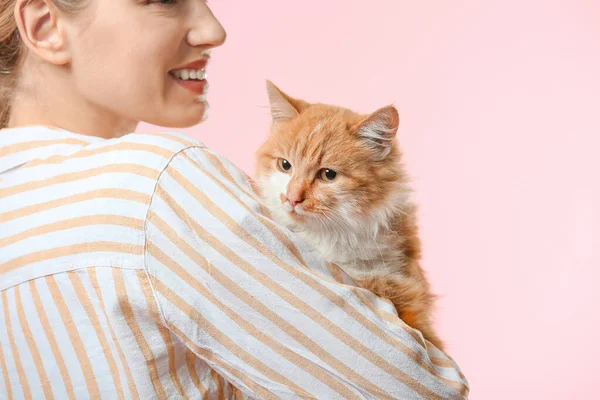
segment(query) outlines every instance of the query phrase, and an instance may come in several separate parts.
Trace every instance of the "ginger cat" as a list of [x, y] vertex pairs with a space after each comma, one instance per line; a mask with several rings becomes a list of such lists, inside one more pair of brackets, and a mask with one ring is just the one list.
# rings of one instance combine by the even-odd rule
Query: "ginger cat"
[[270, 136], [257, 152], [257, 181], [263, 198], [275, 220], [297, 233], [316, 248], [324, 260], [338, 265], [360, 286], [392, 301], [401, 319], [410, 326], [420, 331], [426, 339], [442, 350], [443, 345], [432, 326], [432, 313], [435, 296], [430, 293], [430, 287], [420, 263], [420, 244], [416, 219], [416, 208], [409, 198], [410, 190], [401, 162], [401, 153], [395, 140], [399, 122], [398, 111], [392, 106], [384, 107], [369, 115], [362, 115], [341, 107], [322, 104], [312, 104], [286, 95], [271, 82], [266, 82], [273, 121]]

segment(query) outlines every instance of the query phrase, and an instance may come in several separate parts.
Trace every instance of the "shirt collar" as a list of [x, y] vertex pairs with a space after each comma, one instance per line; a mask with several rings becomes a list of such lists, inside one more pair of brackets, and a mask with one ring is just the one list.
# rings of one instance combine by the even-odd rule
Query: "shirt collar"
[[56, 154], [62, 154], [70, 152], [76, 149], [105, 139], [75, 133], [62, 129], [46, 126], [38, 125], [13, 128], [0, 129], [0, 173], [16, 168], [23, 164], [35, 159], [43, 159]]

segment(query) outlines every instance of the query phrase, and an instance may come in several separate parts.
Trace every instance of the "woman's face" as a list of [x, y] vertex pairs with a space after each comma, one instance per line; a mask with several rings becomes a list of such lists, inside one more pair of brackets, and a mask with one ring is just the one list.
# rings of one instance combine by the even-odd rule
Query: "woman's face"
[[125, 120], [142, 121], [157, 125], [173, 127], [185, 127], [193, 125], [206, 118], [208, 111], [206, 96], [208, 84], [204, 76], [209, 50], [225, 42], [226, 33], [209, 8], [204, 0], [89, 0], [89, 5], [77, 13], [71, 23], [65, 24], [65, 32], [71, 56], [71, 71], [74, 81], [74, 90], [91, 106], [99, 108]]

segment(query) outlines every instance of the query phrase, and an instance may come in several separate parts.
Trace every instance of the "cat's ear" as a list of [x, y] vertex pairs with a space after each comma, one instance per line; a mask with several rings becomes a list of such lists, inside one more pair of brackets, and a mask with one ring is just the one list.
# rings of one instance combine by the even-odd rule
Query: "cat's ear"
[[271, 112], [273, 121], [276, 122], [286, 121], [295, 117], [307, 106], [307, 103], [301, 100], [294, 99], [286, 94], [282, 91], [270, 81], [267, 80], [266, 86], [270, 103]]
[[399, 116], [398, 112], [394, 106], [391, 105], [381, 108], [368, 116], [355, 126], [356, 133], [366, 146], [373, 150], [376, 158], [382, 160], [390, 153], [393, 140], [394, 140], [399, 126]]

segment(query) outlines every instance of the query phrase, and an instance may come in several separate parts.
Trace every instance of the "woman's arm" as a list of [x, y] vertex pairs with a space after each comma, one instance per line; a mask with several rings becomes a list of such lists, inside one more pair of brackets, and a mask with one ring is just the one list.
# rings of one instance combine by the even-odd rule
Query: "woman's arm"
[[435, 348], [426, 349], [421, 337], [395, 317], [378, 310], [362, 289], [340, 284], [327, 277], [326, 268], [307, 247], [289, 232], [264, 216], [262, 207], [253, 194], [251, 181], [228, 161], [199, 146], [179, 152], [167, 166], [158, 182], [148, 214], [146, 226], [146, 265], [165, 325], [195, 353], [246, 394], [262, 398], [364, 398], [395, 399], [402, 398], [461, 399], [467, 397], [468, 385], [455, 363]]

